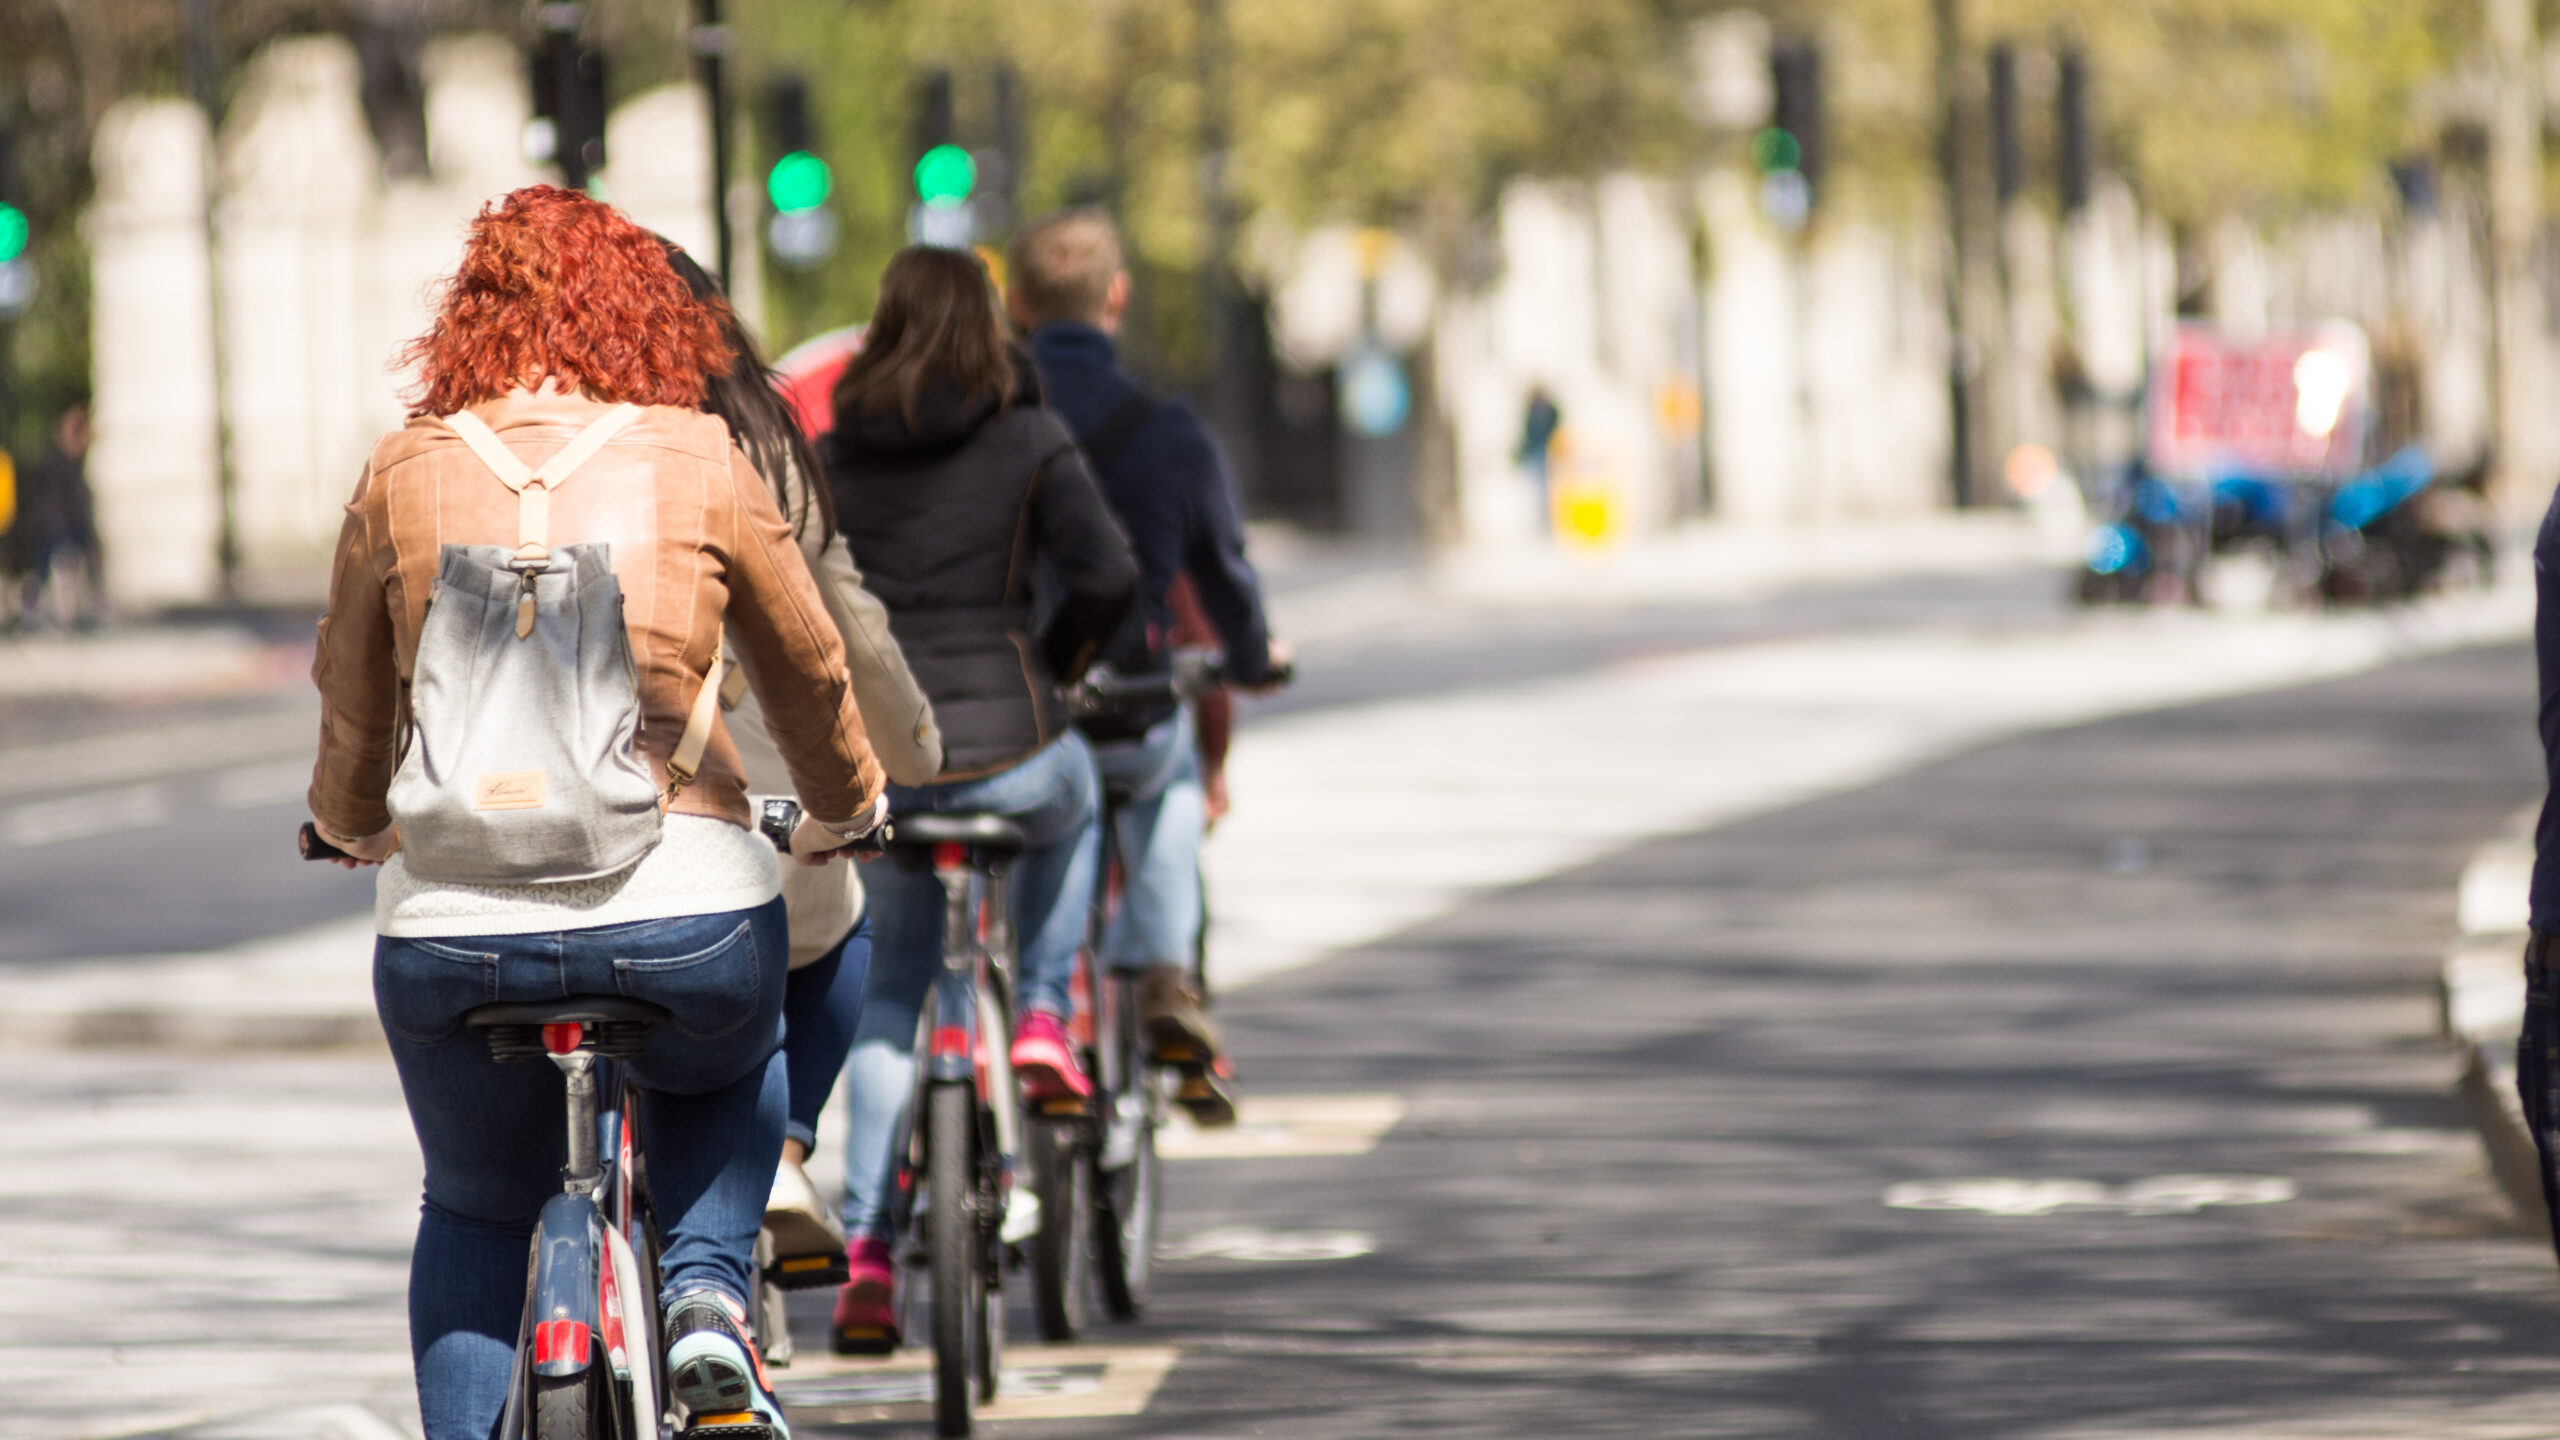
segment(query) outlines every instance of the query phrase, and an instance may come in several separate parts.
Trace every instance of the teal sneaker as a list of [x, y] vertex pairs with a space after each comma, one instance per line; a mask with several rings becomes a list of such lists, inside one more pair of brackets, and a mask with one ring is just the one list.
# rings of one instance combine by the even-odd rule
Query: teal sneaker
[[764, 1373], [757, 1348], [746, 1336], [742, 1306], [717, 1290], [701, 1289], [674, 1298], [666, 1312], [667, 1370], [672, 1397], [686, 1408], [688, 1440], [789, 1440], [789, 1429]]

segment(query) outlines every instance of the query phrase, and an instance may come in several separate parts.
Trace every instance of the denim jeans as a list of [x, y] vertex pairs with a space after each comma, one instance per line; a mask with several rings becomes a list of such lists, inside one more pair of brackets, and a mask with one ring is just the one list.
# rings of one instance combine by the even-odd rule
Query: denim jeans
[[1190, 966], [1203, 924], [1198, 853], [1206, 830], [1206, 801], [1192, 715], [1187, 705], [1137, 739], [1093, 746], [1104, 788], [1116, 801], [1111, 826], [1123, 873], [1123, 894], [1100, 945], [1103, 962], [1114, 969], [1141, 969], [1154, 964]]
[[[1098, 784], [1091, 752], [1081, 737], [1070, 731], [1016, 766], [986, 777], [915, 788], [890, 785], [892, 816], [925, 812], [980, 812], [1007, 815], [1023, 827], [1028, 845], [1009, 871], [1010, 914], [1018, 945], [1018, 1007], [1067, 1014], [1075, 960], [1095, 886], [1099, 855]], [[944, 894], [933, 873], [875, 860], [863, 871], [874, 947], [849, 1067], [849, 1113], [843, 1207], [849, 1235], [891, 1239], [895, 1222], [889, 1204], [914, 1081], [914, 1044], [922, 1003], [942, 962]]]
[[825, 956], [789, 973], [783, 1010], [783, 1041], [789, 1096], [785, 1136], [814, 1150], [817, 1124], [836, 1077], [842, 1069], [853, 1043], [870, 966], [871, 940], [868, 914]]
[[787, 1080], [777, 1043], [789, 944], [784, 907], [779, 898], [754, 909], [559, 932], [467, 938], [378, 939], [374, 971], [377, 1006], [422, 1150], [426, 1186], [409, 1290], [411, 1341], [426, 1440], [489, 1440], [503, 1407], [525, 1295], [529, 1243], [542, 1205], [558, 1192], [566, 1154], [563, 1077], [541, 1059], [498, 1063], [462, 1016], [487, 1001], [533, 1002], [582, 995], [623, 995], [664, 1005], [675, 1019], [652, 1036], [627, 1073], [645, 1089], [638, 1117], [663, 1246], [663, 1296], [711, 1287], [743, 1302], [751, 1294], [753, 1249], [781, 1146]]

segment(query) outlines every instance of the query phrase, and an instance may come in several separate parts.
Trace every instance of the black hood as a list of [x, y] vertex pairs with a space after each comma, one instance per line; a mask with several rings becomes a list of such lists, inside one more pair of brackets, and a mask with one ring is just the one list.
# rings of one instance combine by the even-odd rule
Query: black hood
[[1017, 348], [1012, 352], [1016, 387], [1008, 397], [966, 396], [949, 382], [933, 381], [920, 392], [913, 425], [900, 410], [839, 412], [834, 432], [836, 443], [851, 452], [885, 456], [928, 454], [956, 449], [1005, 408], [1040, 405], [1042, 399], [1037, 373], [1028, 357]]

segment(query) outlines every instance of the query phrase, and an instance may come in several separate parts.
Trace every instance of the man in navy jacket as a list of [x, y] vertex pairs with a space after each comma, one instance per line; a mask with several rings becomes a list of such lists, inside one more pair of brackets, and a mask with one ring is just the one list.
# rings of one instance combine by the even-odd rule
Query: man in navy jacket
[[[1103, 655], [1123, 675], [1163, 674], [1171, 668], [1169, 588], [1186, 573], [1222, 643], [1228, 681], [1250, 689], [1268, 688], [1286, 669], [1285, 651], [1275, 657], [1256, 576], [1245, 556], [1240, 509], [1224, 456], [1205, 424], [1185, 401], [1153, 397], [1118, 367], [1114, 339], [1130, 298], [1117, 229], [1101, 212], [1079, 208], [1047, 215], [1019, 232], [1009, 253], [1008, 308], [1026, 334], [1047, 403], [1066, 419], [1130, 538], [1142, 571], [1138, 605]], [[1206, 808], [1191, 718], [1184, 706], [1166, 705], [1147, 713], [1087, 726], [1107, 783], [1118, 802], [1116, 835], [1126, 878], [1122, 906], [1103, 942], [1105, 964], [1141, 973], [1141, 1016], [1159, 1057], [1215, 1060], [1219, 1040], [1188, 980], [1202, 921], [1197, 866]], [[1205, 1122], [1233, 1118], [1222, 1096], [1198, 1095], [1192, 1109]]]

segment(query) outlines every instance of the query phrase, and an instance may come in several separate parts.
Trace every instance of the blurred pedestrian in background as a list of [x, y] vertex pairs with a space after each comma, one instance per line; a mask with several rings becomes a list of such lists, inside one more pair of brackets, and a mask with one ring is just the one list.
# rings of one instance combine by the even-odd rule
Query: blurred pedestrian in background
[[1537, 534], [1553, 534], [1550, 464], [1552, 445], [1561, 424], [1560, 408], [1542, 382], [1532, 386], [1527, 400], [1516, 461], [1531, 481]]
[[60, 413], [47, 454], [18, 475], [16, 517], [8, 535], [17, 602], [12, 622], [26, 626], [44, 621], [50, 605], [55, 622], [91, 628], [104, 617], [103, 552], [96, 525], [94, 499], [84, 469], [92, 433], [87, 405], [75, 403]]

